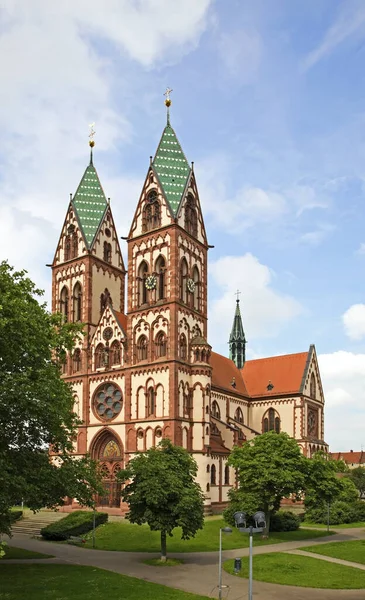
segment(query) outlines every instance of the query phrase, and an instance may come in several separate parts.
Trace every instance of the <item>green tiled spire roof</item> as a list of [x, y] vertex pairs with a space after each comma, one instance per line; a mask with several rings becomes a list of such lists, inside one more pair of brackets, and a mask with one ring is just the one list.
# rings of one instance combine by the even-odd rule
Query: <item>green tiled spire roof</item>
[[188, 162], [183, 152], [174, 130], [168, 122], [164, 130], [152, 164], [161, 184], [167, 200], [174, 215], [176, 215], [191, 170]]
[[243, 327], [239, 303], [239, 298], [236, 302], [236, 307], [234, 319], [229, 341], [230, 358], [233, 360], [238, 368], [242, 368], [245, 363], [245, 349], [246, 341], [244, 332]]
[[90, 163], [85, 171], [72, 202], [73, 207], [76, 213], [87, 244], [90, 249], [92, 243], [108, 204], [96, 171], [93, 165], [91, 156]]

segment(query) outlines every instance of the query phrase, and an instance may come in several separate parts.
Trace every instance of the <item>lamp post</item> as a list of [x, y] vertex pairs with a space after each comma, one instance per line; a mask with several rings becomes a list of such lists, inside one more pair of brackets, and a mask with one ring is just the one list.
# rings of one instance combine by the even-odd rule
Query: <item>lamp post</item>
[[240, 532], [249, 532], [249, 579], [248, 600], [253, 600], [253, 533], [258, 533], [263, 531], [266, 527], [266, 523], [265, 514], [261, 511], [259, 511], [254, 514], [253, 518], [255, 525], [247, 527], [246, 518], [246, 513], [242, 512], [236, 512], [234, 515], [236, 526]]
[[225, 533], [230, 534], [233, 530], [229, 527], [223, 527], [225, 528], [220, 528], [219, 533], [219, 582], [218, 586], [219, 596], [219, 600], [222, 600], [222, 532]]

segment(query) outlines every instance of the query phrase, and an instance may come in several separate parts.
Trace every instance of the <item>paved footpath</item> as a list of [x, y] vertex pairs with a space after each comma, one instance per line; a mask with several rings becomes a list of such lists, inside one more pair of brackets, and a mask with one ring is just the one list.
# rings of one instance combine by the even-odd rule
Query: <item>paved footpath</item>
[[[152, 553], [123, 552], [96, 550], [81, 548], [70, 545], [52, 543], [33, 539], [23, 535], [17, 534], [9, 540], [9, 545], [54, 555], [53, 559], [25, 560], [21, 563], [74, 564], [92, 566], [154, 582], [217, 599], [218, 561], [217, 552], [173, 554], [168, 556], [184, 559], [184, 564], [174, 567], [153, 567], [140, 562], [153, 557]], [[365, 600], [365, 590], [326, 590], [311, 588], [303, 588], [258, 582], [254, 581], [254, 600], [315, 600]], [[254, 554], [262, 554], [270, 552], [292, 552], [305, 546], [337, 541], [346, 541], [365, 538], [365, 530], [348, 529], [339, 531], [336, 535], [313, 540], [290, 542], [254, 548]], [[248, 595], [248, 581], [223, 572], [223, 583], [226, 587], [223, 591], [223, 597], [232, 600], [245, 600]], [[248, 548], [231, 550], [223, 552], [224, 559], [248, 555]], [[8, 560], [7, 564], [21, 562]], [[357, 567], [362, 568], [354, 563], [346, 563]], [[318, 558], [325, 559], [320, 554]]]

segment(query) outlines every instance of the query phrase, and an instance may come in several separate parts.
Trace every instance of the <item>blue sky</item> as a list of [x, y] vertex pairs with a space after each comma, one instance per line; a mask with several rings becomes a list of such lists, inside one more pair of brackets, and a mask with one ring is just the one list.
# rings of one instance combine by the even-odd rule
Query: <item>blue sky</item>
[[33, 279], [50, 294], [50, 274], [44, 265], [51, 262], [70, 193], [75, 191], [88, 159], [88, 123], [96, 121], [95, 164], [107, 195], [111, 198], [119, 235], [126, 235], [151, 155], [155, 152], [165, 121], [163, 93], [167, 86], [173, 87], [171, 120], [189, 161], [193, 159], [210, 243], [216, 247], [210, 252], [210, 339], [216, 350], [225, 353], [234, 309], [234, 291], [239, 287], [250, 358], [304, 350], [316, 343], [326, 397], [326, 438], [333, 450], [360, 449], [365, 440], [362, 423], [365, 416], [365, 208], [365, 85], [363, 75], [365, 52], [365, 5], [363, 0], [174, 0], [110, 0], [102, 6], [94, 0], [65, 1], [56, 6], [44, 0], [33, 0], [31, 8], [19, 0], [6, 0], [0, 14], [1, 133], [0, 160], [0, 257], [28, 270]]

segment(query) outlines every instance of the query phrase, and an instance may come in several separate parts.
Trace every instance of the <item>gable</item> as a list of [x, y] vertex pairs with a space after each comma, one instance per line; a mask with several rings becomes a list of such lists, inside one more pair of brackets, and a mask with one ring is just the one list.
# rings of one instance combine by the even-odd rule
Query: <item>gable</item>
[[159, 224], [154, 228], [148, 229], [148, 233], [154, 234], [153, 233], [162, 227], [171, 225], [174, 221], [170, 206], [167, 201], [160, 183], [152, 166], [148, 170], [139, 200], [135, 211], [128, 237], [129, 239], [134, 238], [147, 233], [145, 225], [145, 212], [148, 207], [150, 193], [156, 192], [159, 212]]
[[184, 229], [186, 229], [186, 209], [189, 198], [192, 198], [195, 205], [195, 209], [197, 218], [197, 235], [195, 236], [202, 244], [207, 244], [207, 237], [202, 213], [199, 196], [194, 173], [191, 172], [177, 213], [177, 223]]
[[58, 265], [86, 254], [86, 241], [84, 237], [83, 232], [80, 227], [79, 223], [71, 202], [70, 201], [62, 228], [53, 261], [52, 266], [56, 266]]
[[324, 403], [324, 397], [319, 368], [317, 357], [314, 345], [311, 345], [309, 353], [305, 372], [303, 377], [302, 386], [302, 393], [307, 396], [314, 400]]
[[[251, 397], [264, 396], [277, 396], [283, 394], [301, 394], [303, 376], [305, 371], [308, 355], [307, 351], [302, 353], [285, 355], [261, 359], [246, 361], [245, 366], [241, 371], [248, 392]], [[267, 388], [272, 385], [271, 389]]]
[[114, 343], [119, 343], [121, 350], [121, 360], [119, 366], [123, 366], [125, 359], [124, 351], [125, 352], [124, 344], [126, 340], [127, 317], [124, 314], [114, 310], [111, 305], [108, 304], [101, 316], [98, 324], [92, 337], [91, 344], [93, 371], [97, 368], [95, 365], [95, 350], [99, 347], [103, 346], [103, 348], [112, 348]]
[[91, 249], [93, 254], [102, 260], [105, 260], [105, 243], [111, 246], [110, 260], [107, 261], [112, 265], [124, 271], [125, 269], [122, 255], [118, 238], [110, 205], [108, 205], [107, 209], [100, 223], [92, 244]]

